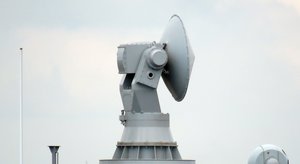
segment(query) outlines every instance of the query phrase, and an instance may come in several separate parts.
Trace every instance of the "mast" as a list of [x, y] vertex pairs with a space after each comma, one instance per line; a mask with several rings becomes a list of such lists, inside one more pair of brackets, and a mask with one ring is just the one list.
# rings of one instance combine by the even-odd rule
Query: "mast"
[[20, 48], [20, 96], [19, 100], [20, 98], [20, 104], [19, 102], [20, 106], [19, 108], [20, 112], [20, 136], [19, 140], [20, 144], [20, 164], [23, 164], [23, 48]]

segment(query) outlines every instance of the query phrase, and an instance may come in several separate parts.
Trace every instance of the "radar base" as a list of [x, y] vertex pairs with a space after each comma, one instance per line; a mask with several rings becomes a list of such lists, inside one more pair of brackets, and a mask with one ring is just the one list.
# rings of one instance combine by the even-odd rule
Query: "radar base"
[[137, 160], [139, 161], [135, 160], [100, 160], [100, 164], [195, 164], [195, 160]]

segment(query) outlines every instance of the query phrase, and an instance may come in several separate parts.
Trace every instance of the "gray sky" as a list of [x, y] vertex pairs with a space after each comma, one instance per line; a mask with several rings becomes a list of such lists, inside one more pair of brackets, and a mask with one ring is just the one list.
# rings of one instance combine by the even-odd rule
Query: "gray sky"
[[159, 1], [134, 0], [88, 1], [60, 0], [44, 1], [28, 0], [24, 1], [2, 0], [0, 4], [0, 130], [0, 163], [15, 164], [19, 162], [19, 47], [24, 47], [24, 164], [51, 163], [51, 154], [46, 145], [58, 144], [62, 146], [60, 150], [60, 163], [85, 164], [97, 164], [99, 159], [107, 159], [112, 157], [116, 143], [120, 139], [123, 128], [118, 119], [122, 106], [118, 88], [121, 77], [117, 70], [116, 57], [117, 45], [124, 43], [142, 41], [158, 41], [171, 15], [178, 14], [182, 18], [189, 36], [196, 58], [187, 95], [183, 102], [175, 102], [161, 80], [158, 90], [162, 111], [171, 115], [171, 127], [174, 139], [178, 142], [182, 157], [186, 159], [195, 159], [199, 163], [211, 164], [228, 163], [240, 164], [246, 163], [252, 150], [261, 144], [274, 144], [280, 146], [287, 152], [292, 164], [300, 163], [299, 149], [300, 143], [300, 2], [296, 0], [253, 0]]

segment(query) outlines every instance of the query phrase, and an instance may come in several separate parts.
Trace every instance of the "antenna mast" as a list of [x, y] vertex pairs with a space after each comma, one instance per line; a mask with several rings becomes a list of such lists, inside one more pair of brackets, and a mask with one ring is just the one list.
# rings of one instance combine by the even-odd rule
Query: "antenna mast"
[[23, 48], [20, 48], [20, 164], [23, 164]]

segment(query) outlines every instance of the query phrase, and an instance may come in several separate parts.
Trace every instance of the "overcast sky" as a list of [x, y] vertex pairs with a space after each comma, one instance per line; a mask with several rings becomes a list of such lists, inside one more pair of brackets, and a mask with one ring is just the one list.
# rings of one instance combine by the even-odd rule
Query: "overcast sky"
[[12, 0], [0, 0], [0, 142], [0, 164], [15, 164], [19, 162], [19, 51], [19, 47], [24, 47], [24, 164], [51, 164], [51, 154], [47, 145], [60, 145], [60, 164], [97, 164], [99, 159], [108, 159], [112, 157], [116, 143], [121, 137], [123, 128], [118, 119], [122, 105], [118, 87], [122, 76], [118, 74], [116, 53], [118, 44], [141, 41], [158, 41], [171, 15], [178, 14], [183, 20], [196, 58], [187, 95], [181, 103], [175, 102], [161, 80], [158, 90], [162, 111], [170, 114], [173, 137], [177, 141], [182, 157], [186, 159], [196, 159], [198, 164], [239, 164], [246, 163], [253, 149], [262, 144], [274, 144], [283, 148], [290, 159], [291, 164], [299, 164], [300, 130], [300, 0], [204, 0], [196, 1], [114, 0], [106, 1], [94, 0], [90, 1], [58, 0], [47, 1], [29, 0], [20, 1]]

